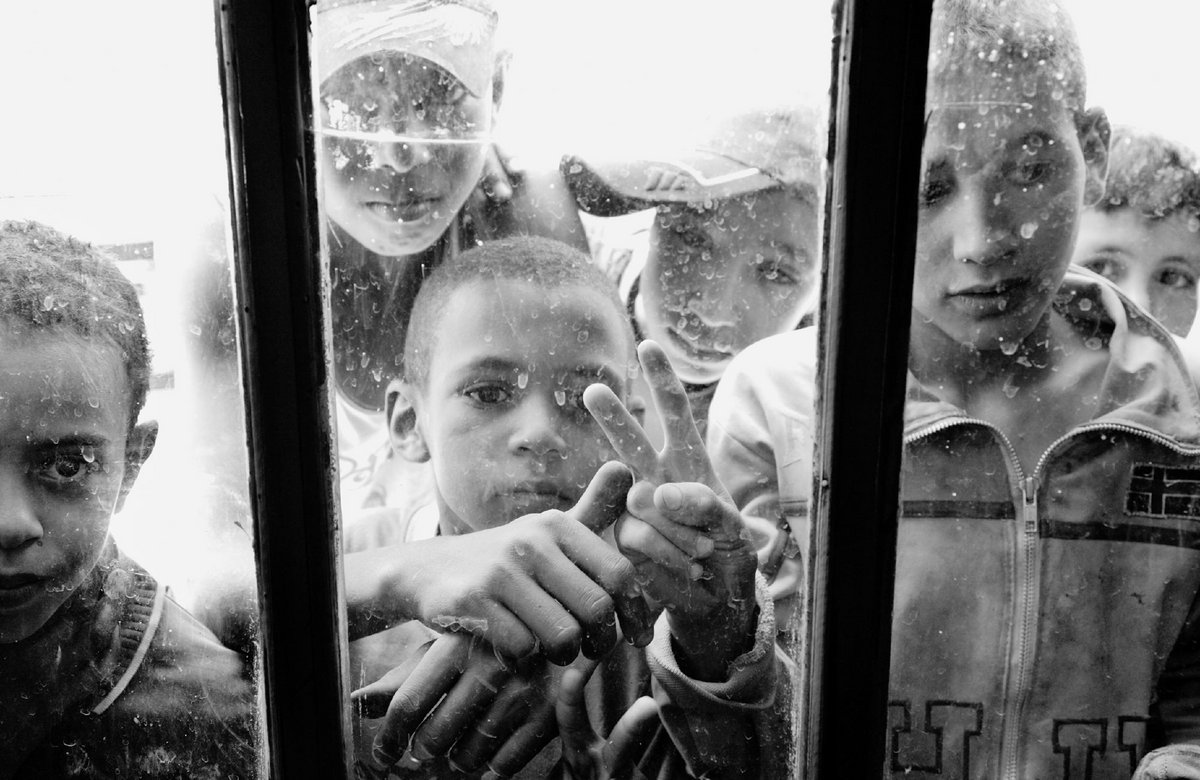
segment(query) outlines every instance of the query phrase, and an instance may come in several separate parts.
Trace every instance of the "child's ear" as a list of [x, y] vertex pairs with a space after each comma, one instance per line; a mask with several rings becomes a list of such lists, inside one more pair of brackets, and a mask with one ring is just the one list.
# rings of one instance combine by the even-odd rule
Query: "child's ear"
[[393, 450], [410, 462], [426, 462], [431, 457], [417, 422], [417, 410], [414, 402], [417, 398], [416, 387], [399, 379], [392, 379], [387, 389], [385, 411], [389, 429], [389, 440]]
[[[492, 98], [493, 104], [493, 112], [498, 111], [501, 107], [508, 67], [511, 60], [511, 52], [503, 51], [496, 54], [493, 75], [493, 82], [492, 86], [493, 90]], [[495, 119], [493, 116], [493, 124]]]
[[115, 510], [120, 511], [128, 494], [136, 480], [142, 466], [152, 453], [156, 442], [159, 428], [157, 421], [148, 421], [134, 426], [127, 437], [125, 451], [125, 468], [117, 504]]
[[1103, 109], [1094, 108], [1081, 113], [1076, 120], [1080, 142], [1084, 157], [1086, 178], [1084, 196], [1084, 206], [1091, 207], [1104, 197], [1109, 159], [1109, 148], [1111, 136], [1111, 127]]

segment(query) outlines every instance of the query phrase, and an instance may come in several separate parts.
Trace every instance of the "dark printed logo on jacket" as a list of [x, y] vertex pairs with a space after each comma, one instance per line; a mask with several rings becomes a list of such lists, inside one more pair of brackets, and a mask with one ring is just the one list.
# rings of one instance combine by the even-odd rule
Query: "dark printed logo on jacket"
[[1200, 519], [1200, 469], [1142, 463], [1133, 466], [1130, 483], [1126, 494], [1125, 513], [1154, 517]]

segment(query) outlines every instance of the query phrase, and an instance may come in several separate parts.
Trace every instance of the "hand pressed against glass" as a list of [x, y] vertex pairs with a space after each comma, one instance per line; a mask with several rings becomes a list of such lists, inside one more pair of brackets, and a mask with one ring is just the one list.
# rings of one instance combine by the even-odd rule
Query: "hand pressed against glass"
[[[129, 427], [130, 401], [126, 388], [124, 363], [116, 349], [63, 332], [22, 333], [0, 324], [0, 352], [4, 357], [0, 372], [0, 643], [21, 641], [35, 632], [56, 612], [94, 567], [105, 543], [112, 515], [118, 509], [153, 441], [153, 426]], [[127, 467], [127, 447], [134, 456]]]
[[1186, 336], [1190, 330], [1197, 310], [1197, 283], [1200, 278], [1200, 236], [1195, 218], [1183, 213], [1177, 213], [1162, 219], [1151, 219], [1131, 209], [1119, 209], [1105, 212], [1089, 210], [1083, 214], [1073, 262], [1110, 279], [1137, 303], [1176, 335]]
[[481, 94], [473, 94], [462, 81], [436, 63], [415, 55], [393, 51], [357, 58], [334, 73], [322, 84], [320, 102], [322, 133], [319, 158], [325, 184], [325, 207], [330, 217], [361, 244], [377, 253], [390, 256], [411, 255], [428, 248], [447, 228], [481, 177], [489, 143], [493, 106], [490, 76], [476, 80], [484, 86]]
[[651, 232], [649, 253], [642, 277], [638, 316], [647, 337], [659, 342], [681, 379], [695, 383], [715, 382], [734, 355], [755, 341], [796, 327], [811, 305], [816, 281], [819, 249], [815, 197], [802, 197], [791, 190], [775, 188], [717, 201], [708, 207], [684, 204], [659, 207]]
[[661, 347], [651, 340], [639, 345], [639, 357], [665, 428], [666, 442], [662, 450], [656, 450], [640, 425], [607, 386], [592, 385], [583, 399], [608, 436], [621, 459], [633, 469], [637, 482], [629, 493], [628, 513], [616, 525], [616, 543], [638, 570], [638, 580], [648, 597], [666, 607], [671, 631], [690, 676], [710, 680], [723, 679], [730, 661], [747, 649], [753, 634], [755, 552], [744, 537], [740, 514], [715, 474], [691, 414], [686, 393]]

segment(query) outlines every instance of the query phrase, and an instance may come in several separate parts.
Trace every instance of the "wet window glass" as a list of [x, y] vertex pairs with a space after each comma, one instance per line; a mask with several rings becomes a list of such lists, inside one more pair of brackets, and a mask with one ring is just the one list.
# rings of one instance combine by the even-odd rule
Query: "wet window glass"
[[[503, 3], [486, 0], [320, 0], [311, 10], [314, 112], [322, 255], [328, 275], [356, 772], [363, 776], [547, 775], [558, 763], [587, 776], [719, 774], [737, 766], [757, 777], [785, 773], [792, 758], [791, 700], [798, 681], [792, 640], [804, 630], [795, 606], [804, 569], [811, 426], [777, 409], [743, 378], [813, 338], [821, 264], [832, 15], [829, 3], [755, 2], [733, 12], [683, 3]], [[767, 438], [778, 423], [791, 426], [786, 452], [770, 453]]]
[[1196, 603], [1200, 582], [1196, 543], [1200, 454], [1194, 346], [1186, 341], [1195, 317], [1200, 228], [1195, 102], [1186, 97], [1186, 30], [1196, 11], [1187, 3], [1153, 3], [1129, 14], [1088, 2], [937, 0], [932, 27], [920, 188], [895, 588], [885, 774], [898, 777], [1186, 777], [1196, 772]]
[[266, 765], [264, 721], [261, 715], [254, 563], [242, 397], [228, 235], [228, 181], [211, 2], [164, 4], [129, 0], [101, 5], [83, 2], [6, 8], [0, 39], [12, 118], [0, 133], [7, 151], [0, 163], [0, 727], [0, 777], [259, 777]]

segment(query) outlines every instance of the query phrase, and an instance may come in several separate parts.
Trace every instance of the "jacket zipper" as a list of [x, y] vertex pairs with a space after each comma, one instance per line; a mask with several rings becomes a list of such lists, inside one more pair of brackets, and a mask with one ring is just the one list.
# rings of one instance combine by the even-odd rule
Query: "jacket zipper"
[[1068, 440], [1083, 433], [1106, 430], [1140, 436], [1181, 454], [1188, 455], [1200, 454], [1200, 448], [1184, 447], [1162, 434], [1136, 426], [1118, 423], [1098, 422], [1082, 424], [1051, 443], [1039, 458], [1030, 477], [1025, 475], [1015, 449], [1003, 431], [987, 421], [964, 416], [941, 421], [904, 437], [904, 443], [908, 444], [956, 425], [975, 424], [993, 431], [1001, 442], [1018, 484], [1022, 498], [1020, 515], [1022, 522], [1018, 567], [1023, 569], [1023, 576], [1017, 575], [1023, 586], [1017, 596], [1017, 628], [1014, 684], [1006, 687], [1000, 754], [1004, 779], [1019, 780], [1021, 719], [1029, 686], [1027, 679], [1034, 638], [1037, 632], [1036, 615], [1039, 599], [1038, 553], [1039, 523], [1037, 493], [1042, 472], [1050, 456]]

